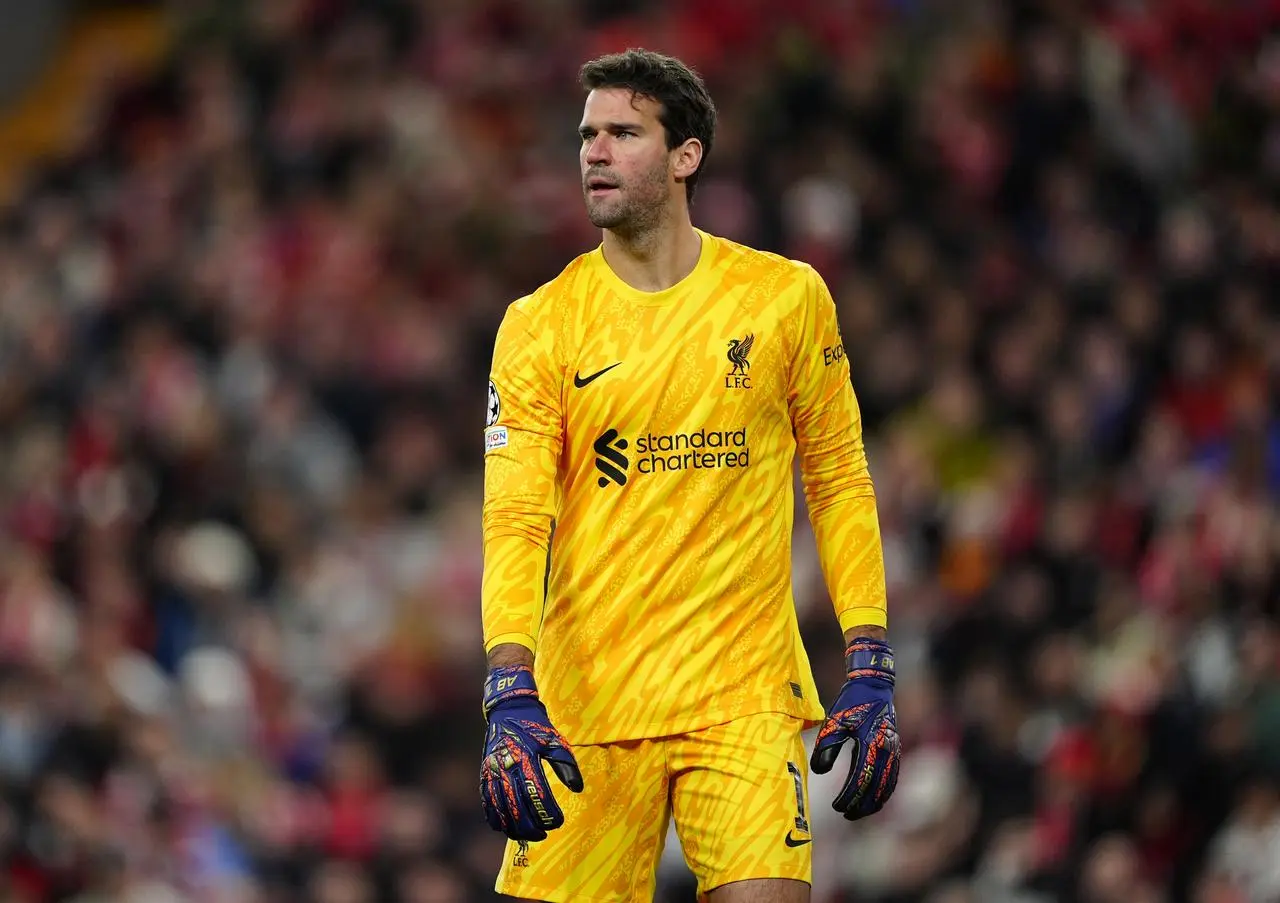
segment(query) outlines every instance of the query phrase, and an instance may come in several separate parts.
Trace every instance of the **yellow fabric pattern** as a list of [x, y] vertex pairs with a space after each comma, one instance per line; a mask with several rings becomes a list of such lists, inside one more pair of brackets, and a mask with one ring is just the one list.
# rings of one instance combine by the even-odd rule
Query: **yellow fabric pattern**
[[863, 449], [860, 418], [830, 294], [816, 271], [805, 265], [700, 232], [703, 248], [693, 273], [666, 291], [646, 293], [628, 287], [609, 269], [600, 248], [576, 259], [555, 279], [509, 307], [497, 336], [492, 367], [485, 449], [483, 624], [486, 650], [510, 641], [535, 649], [537, 683], [555, 724], [573, 745], [675, 735], [761, 711], [783, 713], [814, 723], [824, 715], [797, 626], [790, 581], [794, 462], [797, 456], [824, 572], [841, 627], [886, 623], [884, 568], [874, 494]]
[[586, 783], [582, 794], [557, 791], [567, 822], [542, 842], [523, 844], [509, 840], [495, 888], [502, 894], [554, 903], [650, 903], [654, 897], [656, 868], [673, 814], [685, 858], [703, 894], [726, 883], [754, 878], [784, 878], [811, 882], [812, 859], [805, 754], [798, 719], [767, 712], [677, 737], [578, 747], [575, 751]]

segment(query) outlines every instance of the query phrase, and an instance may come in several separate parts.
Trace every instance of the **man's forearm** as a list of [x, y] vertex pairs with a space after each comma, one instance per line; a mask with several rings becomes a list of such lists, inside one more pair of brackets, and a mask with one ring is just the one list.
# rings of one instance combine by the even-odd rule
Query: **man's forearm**
[[856, 637], [864, 637], [883, 641], [887, 641], [887, 631], [883, 627], [868, 625], [864, 625], [851, 628], [844, 633], [845, 640], [847, 645], [853, 641]]
[[851, 491], [834, 496], [823, 511], [816, 512], [811, 508], [811, 519], [825, 583], [842, 630], [847, 635], [881, 636], [868, 631], [887, 627], [887, 603], [884, 559], [875, 500]]
[[514, 643], [503, 643], [493, 648], [488, 654], [488, 666], [492, 668], [524, 665], [532, 667], [534, 663], [534, 655], [533, 651], [524, 646]]

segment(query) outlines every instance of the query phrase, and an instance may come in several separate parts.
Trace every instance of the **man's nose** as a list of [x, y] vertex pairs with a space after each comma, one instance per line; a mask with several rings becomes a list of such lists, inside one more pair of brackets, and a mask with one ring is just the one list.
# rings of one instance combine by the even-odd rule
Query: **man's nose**
[[591, 163], [609, 163], [611, 159], [609, 152], [609, 143], [607, 135], [601, 134], [592, 139], [588, 144], [586, 151], [585, 158], [586, 162]]

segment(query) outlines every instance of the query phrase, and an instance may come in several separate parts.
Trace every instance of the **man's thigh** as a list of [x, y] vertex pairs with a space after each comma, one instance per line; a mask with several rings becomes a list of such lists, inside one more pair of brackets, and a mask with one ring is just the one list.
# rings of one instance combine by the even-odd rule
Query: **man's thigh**
[[573, 751], [583, 775], [584, 789], [579, 795], [566, 790], [548, 770], [548, 781], [565, 815], [565, 824], [539, 843], [508, 842], [495, 887], [499, 892], [520, 899], [550, 903], [652, 903], [656, 865], [662, 851], [670, 815], [664, 754], [660, 745], [652, 740], [593, 746], [575, 746]]
[[669, 741], [668, 756], [673, 815], [686, 861], [697, 880], [701, 898], [712, 903], [740, 903], [763, 901], [774, 903], [803, 903], [809, 899], [812, 864], [807, 788], [808, 775], [800, 721], [790, 716], [769, 713], [749, 716]]

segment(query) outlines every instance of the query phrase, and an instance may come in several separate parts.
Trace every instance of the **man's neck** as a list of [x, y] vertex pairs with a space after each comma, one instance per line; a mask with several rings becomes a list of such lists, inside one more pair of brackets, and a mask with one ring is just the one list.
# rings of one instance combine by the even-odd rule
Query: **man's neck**
[[640, 291], [655, 292], [669, 288], [688, 276], [697, 265], [701, 252], [701, 237], [685, 217], [673, 226], [664, 225], [635, 235], [620, 235], [611, 230], [604, 230], [603, 249], [605, 260], [613, 271], [623, 282]]

